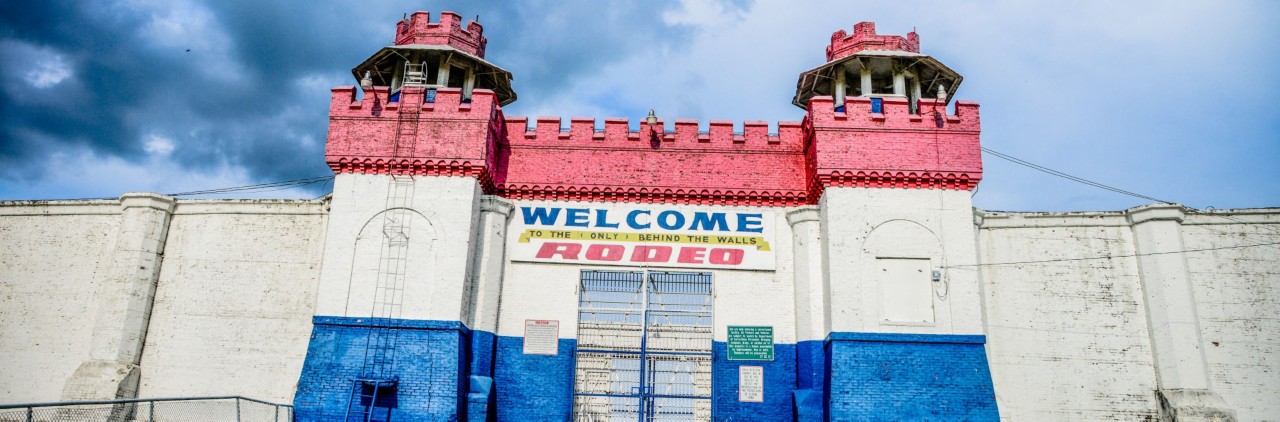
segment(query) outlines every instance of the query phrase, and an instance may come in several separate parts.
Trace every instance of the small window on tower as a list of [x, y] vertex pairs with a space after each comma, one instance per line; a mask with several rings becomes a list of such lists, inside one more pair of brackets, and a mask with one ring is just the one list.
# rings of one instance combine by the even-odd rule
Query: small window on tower
[[427, 75], [426, 82], [430, 85], [437, 84], [438, 80], [439, 70], [439, 66], [428, 63], [427, 68]]
[[885, 74], [873, 74], [872, 83], [872, 91], [876, 94], [894, 94], [894, 81], [892, 75], [887, 73]]
[[464, 82], [466, 74], [466, 70], [460, 67], [454, 66], [450, 66], [449, 76], [446, 87], [461, 88]]

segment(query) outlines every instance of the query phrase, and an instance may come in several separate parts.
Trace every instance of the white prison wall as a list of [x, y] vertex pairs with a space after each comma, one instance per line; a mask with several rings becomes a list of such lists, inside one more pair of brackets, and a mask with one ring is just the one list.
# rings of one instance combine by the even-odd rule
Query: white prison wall
[[[1269, 209], [1194, 212], [1175, 205], [1152, 205], [1119, 212], [1033, 213], [972, 210], [965, 191], [830, 188], [819, 207], [714, 207], [718, 211], [762, 212], [772, 228], [773, 271], [708, 269], [714, 283], [714, 341], [725, 342], [726, 325], [772, 325], [776, 344], [820, 340], [830, 331], [986, 335], [986, 353], [1002, 418], [1010, 420], [1138, 420], [1157, 417], [1162, 402], [1156, 391], [1174, 385], [1202, 385], [1167, 394], [1174, 401], [1218, 400], [1241, 420], [1280, 420], [1274, 393], [1280, 378], [1280, 248], [1280, 230], [1280, 210]], [[291, 402], [307, 349], [313, 315], [367, 316], [371, 287], [377, 276], [379, 213], [386, 199], [366, 192], [386, 192], [385, 180], [365, 175], [341, 175], [334, 196], [363, 195], [340, 202], [255, 200], [177, 200], [149, 194], [127, 194], [124, 201], [0, 201], [0, 352], [10, 359], [0, 369], [0, 403], [55, 401], [67, 397], [73, 386], [129, 389], [128, 378], [98, 379], [90, 369], [137, 367], [136, 394], [141, 397], [241, 395], [278, 402]], [[575, 339], [581, 270], [668, 270], [660, 267], [624, 267], [513, 261], [510, 252], [519, 239], [512, 230], [521, 206], [608, 208], [634, 205], [515, 200], [484, 196], [471, 178], [423, 178], [414, 199], [416, 252], [433, 257], [410, 271], [418, 291], [406, 292], [404, 318], [464, 321], [470, 328], [521, 338], [527, 319], [560, 321], [560, 338]], [[146, 280], [150, 270], [134, 271], [114, 261], [124, 255], [158, 263], [148, 315], [129, 317], [102, 311], [143, 296], [120, 295], [121, 280]], [[1187, 308], [1173, 324], [1195, 324], [1192, 342], [1151, 312], [1152, 298]], [[1160, 375], [1157, 342], [1178, 341], [1176, 375]], [[941, 271], [939, 282], [895, 285], [894, 269]], [[146, 335], [137, 363], [100, 358], [102, 351], [127, 351], [128, 337]], [[159, 253], [132, 250], [120, 237], [158, 235]], [[1174, 294], [1152, 286], [1158, 280], [1181, 280], [1188, 290]], [[648, 209], [706, 210], [688, 205], [637, 205]], [[143, 212], [129, 214], [125, 203]]]

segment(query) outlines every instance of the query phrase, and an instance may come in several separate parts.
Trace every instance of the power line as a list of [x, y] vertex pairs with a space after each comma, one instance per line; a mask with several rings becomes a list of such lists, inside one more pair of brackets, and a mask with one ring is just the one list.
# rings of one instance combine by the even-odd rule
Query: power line
[[1150, 196], [1144, 195], [1118, 188], [1075, 176], [1026, 161], [985, 147], [981, 147], [982, 151], [1008, 161], [1059, 177], [1106, 190], [1155, 202], [1166, 203], [1173, 203], [1173, 202], [1158, 199]]
[[334, 176], [319, 176], [308, 178], [241, 186], [212, 189], [177, 193], [169, 193], [164, 195], [171, 196], [187, 196], [217, 194], [236, 192], [267, 192], [309, 185], [312, 184], [332, 180]]
[[1267, 246], [1280, 245], [1280, 242], [1227, 246], [1211, 248], [1193, 249], [1174, 251], [1143, 253], [1126, 254], [1122, 255], [1107, 255], [1090, 257], [1068, 258], [1024, 261], [992, 263], [970, 264], [951, 265], [944, 268], [979, 267], [1044, 263], [1059, 262], [1067, 262], [1121, 258], [1137, 257], [1169, 254], [1199, 252]]
[[[1175, 202], [1158, 199], [1153, 197], [1118, 188], [1055, 170], [981, 146], [982, 151], [1002, 159], [1042, 172], [1069, 180], [1117, 193], [1151, 201], [1168, 204], [1174, 204]], [[1184, 205], [1188, 211], [1202, 215], [1211, 216], [1221, 218], [1242, 224], [1249, 224], [1249, 223], [1230, 216], [1205, 213], [1201, 210]], [[1280, 234], [1276, 229], [1262, 225], [1258, 225], [1261, 229]]]
[[[317, 183], [330, 181], [334, 179], [333, 175], [327, 176], [319, 176], [283, 181], [272, 182], [250, 185], [227, 187], [193, 191], [173, 193], [162, 193], [162, 195], [173, 197], [191, 196], [200, 195], [210, 195], [230, 193], [254, 193], [269, 192], [305, 186]], [[74, 201], [91, 200], [111, 200], [118, 199], [118, 197], [91, 197], [85, 198], [53, 199], [56, 200], [70, 200]]]

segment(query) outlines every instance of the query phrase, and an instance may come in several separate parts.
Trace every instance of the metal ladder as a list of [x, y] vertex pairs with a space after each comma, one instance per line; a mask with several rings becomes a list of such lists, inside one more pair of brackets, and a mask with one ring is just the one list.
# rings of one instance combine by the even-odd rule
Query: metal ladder
[[[406, 278], [413, 214], [411, 210], [415, 186], [411, 165], [399, 162], [413, 157], [416, 143], [423, 100], [426, 95], [426, 91], [413, 95], [401, 95], [396, 127], [388, 171], [390, 175], [382, 222], [383, 244], [380, 251], [378, 278], [375, 286], [367, 334], [363, 366], [360, 377], [352, 380], [352, 389], [344, 420], [390, 420], [391, 407], [379, 408], [379, 396], [386, 401], [388, 396], [394, 396], [399, 379], [395, 371], [396, 351], [399, 331], [397, 325], [401, 315]], [[426, 78], [408, 78], [414, 67], [420, 74], [424, 69], [423, 64], [406, 63], [405, 88], [422, 88]]]

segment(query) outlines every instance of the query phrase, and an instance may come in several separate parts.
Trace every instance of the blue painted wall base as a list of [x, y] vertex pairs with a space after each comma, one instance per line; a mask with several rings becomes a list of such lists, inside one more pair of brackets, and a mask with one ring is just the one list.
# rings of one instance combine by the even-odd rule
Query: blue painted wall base
[[498, 336], [495, 357], [495, 392], [497, 399], [496, 418], [500, 421], [568, 421], [571, 415], [574, 384], [574, 356], [576, 341], [571, 339], [558, 339], [558, 355], [523, 355], [523, 337]]
[[[982, 336], [861, 333], [831, 333], [825, 342], [805, 341], [795, 344], [776, 344], [774, 361], [728, 361], [725, 342], [712, 343], [712, 410], [715, 421], [841, 420], [994, 420], [999, 419]], [[370, 327], [385, 327], [396, 332], [395, 371], [399, 381], [393, 397], [379, 397], [395, 420], [473, 420], [482, 421], [569, 420], [573, 406], [575, 339], [560, 339], [557, 355], [524, 355], [522, 337], [504, 337], [481, 331], [472, 331], [457, 321], [382, 320], [317, 316], [294, 402], [298, 420], [335, 420], [346, 415], [355, 379], [361, 377]], [[738, 402], [738, 368], [744, 364], [764, 367], [764, 402], [758, 403]]]
[[989, 368], [984, 349], [985, 337], [977, 335], [937, 335], [858, 333], [830, 333], [825, 346], [828, 369], [825, 393], [829, 420], [999, 420]]
[[[793, 393], [796, 383], [796, 346], [792, 344], [774, 344], [774, 361], [731, 361], [727, 359], [727, 347], [725, 342], [713, 342], [712, 381], [712, 417], [718, 421], [768, 421], [791, 420], [793, 415]], [[764, 375], [764, 399], [762, 403], [739, 402], [739, 366], [762, 366]]]
[[316, 316], [313, 320], [313, 330], [294, 401], [297, 420], [339, 420], [346, 415], [355, 380], [359, 378], [364, 367], [366, 344], [371, 327], [386, 327], [394, 332], [396, 346], [394, 371], [398, 381], [393, 399], [380, 398], [378, 403], [388, 403], [391, 420], [457, 420], [465, 418], [471, 356], [470, 330], [458, 322], [440, 321], [398, 320]]

